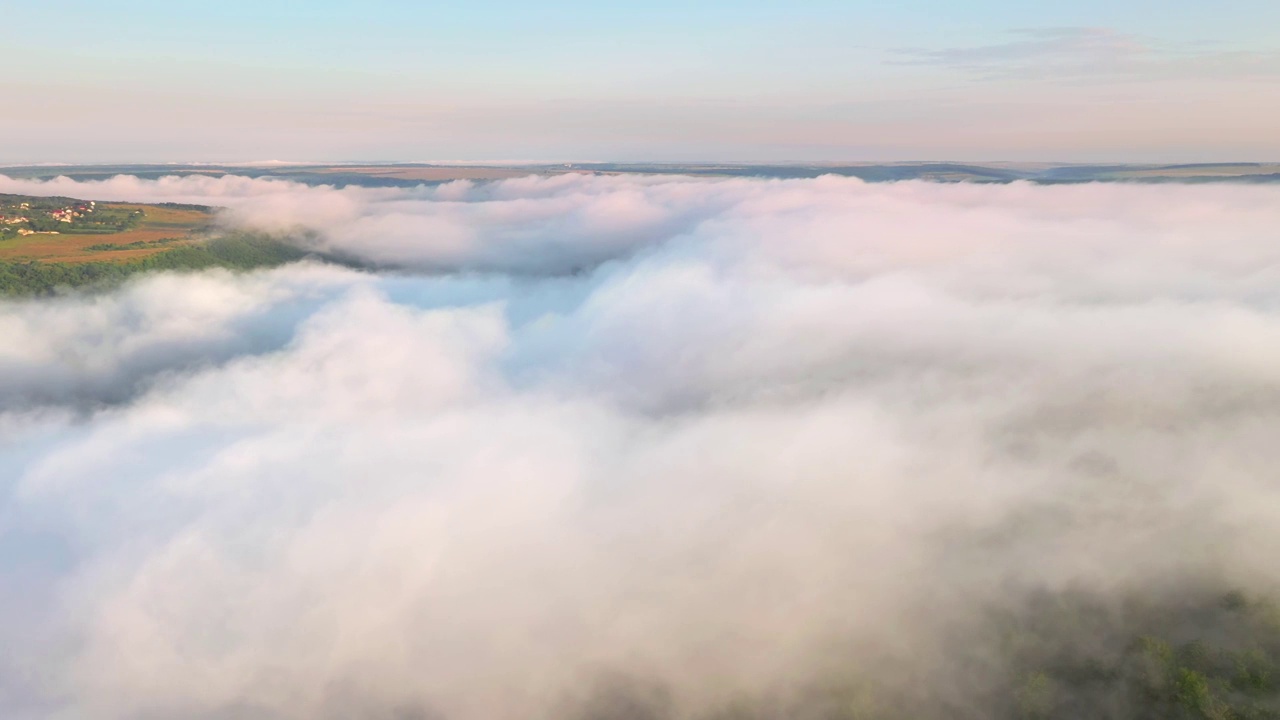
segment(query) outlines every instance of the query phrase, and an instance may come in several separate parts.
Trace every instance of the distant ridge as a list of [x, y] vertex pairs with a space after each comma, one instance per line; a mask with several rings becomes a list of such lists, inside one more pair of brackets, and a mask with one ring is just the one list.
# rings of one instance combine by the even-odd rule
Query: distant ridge
[[267, 164], [192, 164], [38, 165], [0, 166], [0, 174], [19, 179], [50, 179], [61, 176], [80, 181], [100, 180], [117, 175], [132, 175], [146, 180], [175, 175], [229, 175], [286, 180], [311, 185], [379, 187], [410, 187], [462, 180], [494, 180], [531, 175], [555, 175], [569, 173], [635, 174], [796, 179], [833, 175], [855, 177], [868, 182], [915, 181], [1001, 183], [1020, 181], [1048, 184], [1096, 182], [1233, 182], [1266, 183], [1280, 182], [1280, 163], [1112, 164], [1021, 163], [968, 163], [937, 161], [931, 162], [867, 163], [654, 163], [608, 162], [518, 164], [349, 163], [321, 164], [274, 162]]

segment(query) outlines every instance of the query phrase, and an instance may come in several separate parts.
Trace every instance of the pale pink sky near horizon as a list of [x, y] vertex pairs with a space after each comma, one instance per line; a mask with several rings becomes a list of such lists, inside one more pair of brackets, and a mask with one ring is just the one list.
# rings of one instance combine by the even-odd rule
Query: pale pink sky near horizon
[[[1230, 0], [1211, 10], [1184, 2], [1084, 1], [1057, 8], [1029, 8], [1009, 0], [974, 0], [961, 8], [934, 0], [912, 0], [889, 7], [870, 1], [710, 2], [691, 9], [669, 1], [607, 8], [563, 0], [532, 8], [498, 0], [461, 8], [379, 0], [375, 2], [167, 4], [122, 0], [101, 14], [86, 2], [56, 0], [5, 11], [12, 46], [0, 87], [10, 109], [0, 115], [0, 164], [55, 162], [530, 160], [534, 161], [802, 161], [975, 160], [1118, 162], [1280, 161], [1280, 3]], [[48, 42], [43, 28], [56, 26], [58, 42]]]

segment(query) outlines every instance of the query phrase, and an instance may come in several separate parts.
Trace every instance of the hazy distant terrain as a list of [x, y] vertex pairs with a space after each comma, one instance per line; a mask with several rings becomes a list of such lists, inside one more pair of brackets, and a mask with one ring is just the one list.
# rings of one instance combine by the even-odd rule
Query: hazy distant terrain
[[152, 179], [170, 175], [241, 175], [246, 177], [283, 179], [312, 185], [325, 184], [376, 187], [402, 187], [462, 179], [489, 180], [530, 175], [553, 175], [574, 172], [629, 174], [686, 175], [718, 177], [811, 178], [827, 174], [859, 178], [871, 182], [918, 179], [949, 182], [1007, 182], [1025, 180], [1043, 184], [1106, 181], [1152, 182], [1280, 182], [1280, 163], [1175, 164], [1171, 165], [1088, 165], [1082, 164], [905, 162], [901, 163], [807, 164], [749, 164], [591, 163], [499, 165], [439, 165], [416, 163], [329, 165], [284, 164], [260, 165], [65, 165], [0, 167], [0, 173], [15, 178], [44, 179], [63, 176], [78, 180], [92, 180], [123, 174]]

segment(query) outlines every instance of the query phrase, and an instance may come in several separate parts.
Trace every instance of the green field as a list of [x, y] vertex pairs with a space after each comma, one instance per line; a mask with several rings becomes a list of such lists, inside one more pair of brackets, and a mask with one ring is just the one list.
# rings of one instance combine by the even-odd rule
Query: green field
[[[249, 269], [274, 266], [304, 258], [306, 252], [277, 238], [252, 233], [215, 231], [212, 224], [214, 210], [208, 207], [176, 204], [96, 203], [71, 198], [0, 195], [0, 214], [10, 219], [22, 218], [22, 222], [0, 225], [0, 296], [16, 297], [48, 295], [75, 289], [109, 288], [136, 274], [154, 270], [191, 271], [214, 267]], [[60, 214], [71, 210], [74, 216]]]
[[[0, 261], [18, 262], [35, 261], [54, 263], [111, 262], [132, 262], [169, 249], [174, 245], [195, 243], [208, 237], [213, 221], [213, 209], [198, 206], [148, 205], [125, 203], [98, 203], [61, 197], [46, 198], [0, 194], [0, 214], [8, 220], [0, 226]], [[75, 216], [60, 219], [59, 213], [72, 212]]]
[[244, 233], [236, 233], [196, 243], [192, 243], [151, 253], [145, 257], [123, 261], [93, 262], [0, 261], [0, 296], [42, 296], [74, 289], [101, 289], [111, 287], [139, 273], [162, 270], [185, 271], [219, 267], [243, 270], [275, 266], [298, 260], [307, 255], [304, 251], [274, 238]]

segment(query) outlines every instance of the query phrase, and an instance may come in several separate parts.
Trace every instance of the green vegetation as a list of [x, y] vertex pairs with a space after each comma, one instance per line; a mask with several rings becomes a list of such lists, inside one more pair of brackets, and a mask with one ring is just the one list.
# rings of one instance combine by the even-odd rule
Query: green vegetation
[[[0, 262], [18, 263], [35, 261], [69, 263], [91, 262], [99, 260], [134, 260], [166, 250], [166, 245], [182, 242], [196, 243], [208, 237], [214, 216], [213, 209], [204, 206], [167, 203], [146, 205], [140, 204], [99, 202], [60, 197], [41, 197], [0, 194]], [[95, 258], [95, 254], [113, 250], [133, 251], [127, 254]]]
[[108, 205], [62, 197], [45, 197], [10, 195], [0, 195], [0, 217], [25, 219], [18, 226], [10, 225], [5, 226], [16, 231], [17, 227], [24, 227], [36, 232], [57, 232], [61, 234], [116, 234], [136, 228], [143, 221], [144, 211], [138, 208], [129, 206]]
[[1085, 597], [1045, 597], [1038, 600], [1026, 616], [1011, 622], [1004, 639], [1012, 672], [1010, 717], [1028, 720], [1051, 720], [1087, 717], [1140, 718], [1144, 720], [1280, 720], [1280, 609], [1273, 602], [1248, 599], [1238, 591], [1219, 596], [1202, 595], [1162, 604], [1132, 600], [1117, 607]]
[[75, 218], [72, 222], [66, 223], [47, 217], [32, 217], [29, 222], [33, 230], [58, 231], [65, 234], [89, 234], [106, 235], [119, 233], [134, 229], [140, 225], [144, 215], [143, 211], [118, 208], [105, 207]]
[[0, 194], [0, 297], [49, 295], [68, 290], [109, 288], [138, 273], [155, 270], [191, 271], [214, 267], [243, 270], [275, 266], [302, 258], [306, 253], [295, 246], [267, 236], [243, 232], [211, 237], [212, 207], [176, 203], [144, 204], [95, 202], [64, 197], [43, 197]]
[[98, 289], [112, 287], [139, 273], [158, 270], [177, 271], [192, 271], [215, 267], [243, 270], [275, 266], [301, 259], [307, 252], [275, 239], [252, 234], [240, 233], [214, 239], [203, 243], [181, 246], [129, 262], [42, 263], [38, 261], [22, 262], [0, 262], [0, 296], [37, 296], [50, 295], [70, 289]]
[[149, 241], [137, 241], [123, 244], [103, 243], [86, 246], [83, 250], [96, 252], [154, 248], [157, 246], [170, 244], [181, 241], [183, 238], [164, 238], [159, 240]]
[[645, 677], [605, 674], [570, 704], [569, 720], [1050, 720], [1280, 720], [1280, 608], [1268, 601], [1252, 600], [1237, 592], [1223, 594], [1178, 590], [1158, 599], [1116, 599], [1073, 593], [1048, 593], [1013, 603], [952, 638], [937, 656], [871, 660], [860, 648], [849, 648], [847, 657], [789, 686], [730, 698], [722, 704], [692, 715], [679, 712], [664, 686]]

